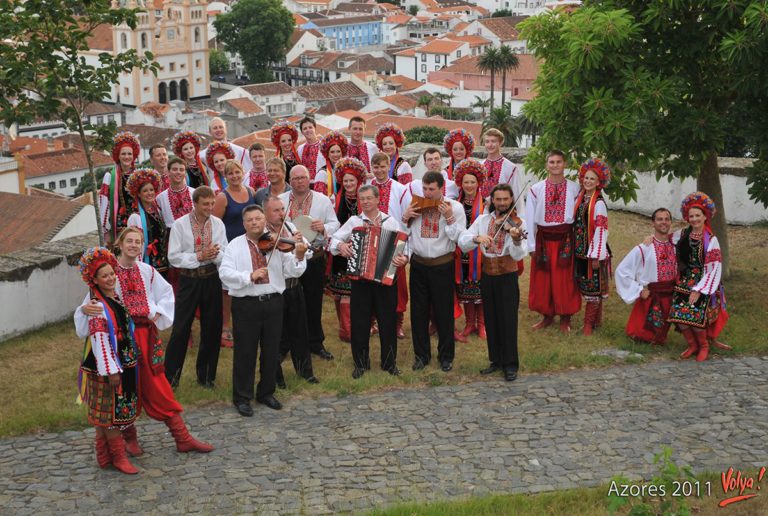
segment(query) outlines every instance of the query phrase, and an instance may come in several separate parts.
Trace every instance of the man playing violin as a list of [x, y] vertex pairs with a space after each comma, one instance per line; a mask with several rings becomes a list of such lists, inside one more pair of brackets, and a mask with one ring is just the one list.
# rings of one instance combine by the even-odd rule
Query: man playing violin
[[466, 217], [463, 207], [457, 201], [445, 198], [441, 192], [446, 181], [439, 172], [427, 172], [421, 180], [425, 200], [440, 201], [439, 206], [420, 209], [412, 202], [403, 214], [403, 222], [408, 225], [409, 245], [412, 253], [410, 277], [412, 334], [415, 357], [413, 371], [422, 370], [432, 358], [428, 326], [431, 306], [433, 309], [438, 331], [438, 357], [442, 371], [447, 372], [452, 369], [455, 352], [455, 336], [454, 299], [455, 295], [454, 266], [454, 253], [459, 236], [466, 227]]
[[482, 273], [480, 284], [487, 336], [488, 351], [490, 363], [489, 367], [480, 371], [484, 375], [491, 374], [502, 369], [507, 382], [516, 380], [519, 364], [517, 344], [519, 293], [517, 261], [523, 259], [527, 253], [527, 248], [523, 241], [525, 237], [525, 222], [517, 215], [513, 205], [513, 190], [509, 184], [501, 183], [492, 188], [489, 213], [480, 215], [469, 228], [462, 232], [457, 243], [463, 252], [469, 252], [479, 246], [482, 253]]
[[297, 278], [306, 270], [307, 264], [305, 257], [307, 246], [303, 241], [296, 241], [293, 252], [284, 252], [274, 249], [264, 252], [259, 245], [266, 230], [266, 220], [262, 207], [251, 205], [243, 209], [243, 223], [247, 233], [233, 239], [228, 245], [219, 268], [219, 274], [232, 299], [232, 314], [234, 334], [233, 377], [233, 403], [241, 415], [247, 417], [253, 416], [253, 410], [250, 403], [254, 396], [255, 369], [257, 353], [261, 346], [259, 370], [260, 378], [255, 394], [256, 401], [276, 410], [282, 409], [282, 405], [274, 396], [278, 363], [279, 344], [282, 332], [283, 300], [282, 294], [286, 286], [286, 278]]
[[[283, 329], [280, 340], [278, 365], [276, 374], [277, 386], [281, 388], [286, 387], [281, 364], [289, 352], [296, 373], [310, 383], [320, 383], [313, 373], [311, 354], [309, 350], [306, 305], [303, 291], [298, 277], [286, 278], [283, 294], [284, 305], [283, 314]], [[291, 222], [285, 221], [285, 209], [281, 200], [275, 196], [270, 196], [265, 201], [263, 206], [266, 219], [266, 228], [270, 237], [270, 242], [274, 242], [278, 234], [284, 243], [278, 245], [278, 249], [287, 242], [307, 241]], [[307, 261], [311, 260], [313, 251], [309, 249], [305, 255]]]

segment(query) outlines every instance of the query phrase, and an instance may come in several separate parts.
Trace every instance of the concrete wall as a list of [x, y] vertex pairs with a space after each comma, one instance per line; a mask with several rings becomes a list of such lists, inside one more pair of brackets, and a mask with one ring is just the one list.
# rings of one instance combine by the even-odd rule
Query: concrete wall
[[[719, 158], [721, 173], [721, 183], [724, 199], [726, 217], [728, 224], [749, 225], [768, 221], [768, 209], [750, 199], [746, 182], [746, 168], [752, 164], [752, 159], [734, 158]], [[676, 218], [680, 217], [679, 206], [685, 196], [696, 190], [696, 179], [675, 180], [669, 181], [663, 179], [657, 183], [655, 173], [645, 172], [636, 172], [639, 189], [637, 193], [638, 201], [626, 204], [622, 201], [607, 201], [609, 209], [616, 209], [650, 215], [657, 207], [668, 207]], [[414, 178], [420, 178], [426, 170], [421, 155], [428, 145], [420, 143], [405, 145], [401, 155], [411, 163], [414, 173]], [[530, 178], [532, 184], [538, 179], [526, 172], [522, 164], [527, 153], [527, 149], [503, 148], [504, 155], [519, 166], [523, 172], [522, 185]], [[481, 147], [475, 149], [473, 156], [481, 159], [485, 158], [485, 150]], [[575, 175], [577, 171], [569, 171], [566, 175]], [[447, 157], [443, 161], [447, 165]]]
[[55, 322], [71, 318], [74, 310], [80, 304], [87, 290], [80, 277], [77, 262], [84, 249], [98, 244], [98, 239], [94, 233], [82, 236], [48, 243], [27, 250], [0, 256], [0, 304], [3, 308], [0, 312], [0, 341], [46, 325]]

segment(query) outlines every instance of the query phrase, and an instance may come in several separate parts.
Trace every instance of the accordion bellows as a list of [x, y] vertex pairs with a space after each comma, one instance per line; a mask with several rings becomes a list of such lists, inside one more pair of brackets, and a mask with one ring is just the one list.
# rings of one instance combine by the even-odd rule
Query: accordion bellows
[[352, 280], [360, 279], [372, 281], [387, 285], [393, 285], [396, 269], [392, 262], [394, 258], [404, 253], [407, 237], [406, 233], [399, 231], [383, 229], [379, 226], [368, 225], [355, 228], [351, 232], [350, 242], [353, 256], [347, 260], [347, 272]]

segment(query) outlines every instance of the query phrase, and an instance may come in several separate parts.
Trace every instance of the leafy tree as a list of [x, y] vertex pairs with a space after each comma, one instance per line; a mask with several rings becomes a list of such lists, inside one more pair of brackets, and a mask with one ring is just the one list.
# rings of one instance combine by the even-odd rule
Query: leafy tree
[[502, 17], [509, 17], [513, 15], [512, 11], [508, 9], [501, 9], [492, 13], [491, 17], [493, 18]]
[[[133, 48], [114, 55], [105, 52], [98, 55], [98, 63], [88, 62], [81, 53], [89, 49], [88, 38], [97, 26], [126, 24], [129, 28], [136, 28], [138, 10], [124, 9], [113, 9], [110, 0], [29, 0], [22, 2], [2, 0], [0, 4], [0, 60], [3, 64], [0, 73], [0, 118], [6, 126], [26, 124], [38, 119], [63, 121], [68, 129], [79, 134], [88, 164], [92, 190], [98, 213], [98, 200], [92, 155], [93, 148], [109, 148], [116, 125], [95, 126], [89, 123], [85, 112], [89, 104], [108, 99], [122, 73], [129, 73], [136, 68], [156, 73], [158, 67], [151, 53], [138, 54]], [[97, 215], [98, 233], [102, 239], [102, 229]]]
[[433, 126], [424, 125], [426, 126], [417, 126], [405, 132], [406, 140], [411, 143], [418, 142], [437, 145], [442, 145], [446, 130]]
[[535, 123], [530, 120], [525, 114], [521, 112], [515, 119], [515, 123], [521, 135], [527, 135], [531, 136], [531, 144], [535, 145], [537, 136], [540, 132], [540, 127]]
[[477, 65], [479, 70], [484, 73], [489, 71], [491, 80], [490, 89], [490, 106], [492, 110], [494, 107], [495, 78], [501, 64], [499, 50], [494, 47], [488, 47], [480, 57], [478, 60]]
[[486, 110], [490, 105], [490, 100], [481, 98], [481, 97], [476, 95], [475, 100], [470, 107], [474, 108], [478, 108], [482, 110], [481, 117], [484, 119], [486, 115]]
[[428, 118], [430, 115], [430, 108], [432, 103], [434, 99], [432, 95], [426, 94], [420, 96], [417, 101], [417, 107], [424, 107], [426, 115]]
[[499, 49], [499, 68], [502, 73], [502, 106], [506, 104], [506, 85], [507, 73], [515, 69], [519, 66], [519, 59], [508, 45], [502, 45]]
[[[541, 126], [541, 138], [526, 162], [531, 169], [543, 171], [545, 149], [562, 148], [579, 161], [598, 154], [613, 165], [614, 177], [607, 193], [612, 199], [637, 200], [637, 184], [633, 170], [655, 170], [658, 177], [697, 177], [697, 187], [711, 196], [719, 208], [712, 224], [721, 244], [725, 274], [729, 268], [728, 235], [716, 156], [726, 145], [726, 134], [733, 124], [728, 115], [736, 106], [751, 106], [753, 113], [741, 121], [743, 128], [757, 143], [761, 158], [768, 152], [765, 107], [768, 103], [768, 68], [764, 65], [768, 46], [768, 7], [764, 1], [704, 0], [649, 2], [642, 0], [594, 0], [569, 14], [556, 11], [530, 18], [521, 24], [522, 36], [542, 64], [536, 83], [539, 95], [524, 107], [525, 115]], [[757, 166], [751, 177], [750, 196], [768, 203], [768, 180]]]
[[431, 112], [433, 116], [437, 115], [449, 120], [471, 120], [473, 117], [472, 113], [467, 110], [462, 110], [443, 105], [431, 108]]
[[217, 49], [210, 49], [209, 54], [209, 69], [210, 75], [216, 75], [228, 72], [230, 64], [225, 52]]
[[505, 145], [510, 146], [516, 146], [521, 134], [520, 128], [516, 121], [515, 117], [511, 115], [511, 108], [508, 103], [496, 108], [492, 108], [488, 118], [483, 121], [482, 128], [484, 134], [487, 129], [495, 128], [503, 133], [505, 141]]
[[412, 16], [416, 16], [418, 13], [419, 9], [417, 5], [411, 5], [408, 10], [409, 14]]
[[257, 82], [268, 82], [274, 80], [269, 64], [283, 59], [288, 48], [289, 40], [294, 28], [294, 20], [291, 12], [284, 7], [280, 0], [241, 0], [234, 4], [230, 12], [217, 16], [214, 23], [218, 38], [230, 52], [235, 52], [239, 54], [252, 81]]
[[81, 196], [87, 192], [95, 192], [102, 181], [105, 174], [110, 171], [110, 168], [102, 167], [95, 171], [93, 175], [89, 172], [84, 174], [81, 180], [77, 186], [74, 192], [75, 197]]

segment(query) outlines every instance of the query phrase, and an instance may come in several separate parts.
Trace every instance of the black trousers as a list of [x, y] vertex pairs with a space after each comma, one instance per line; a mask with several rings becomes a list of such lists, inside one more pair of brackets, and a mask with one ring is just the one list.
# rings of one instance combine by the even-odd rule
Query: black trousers
[[259, 382], [256, 388], [255, 397], [260, 400], [274, 394], [276, 386], [275, 377], [279, 359], [279, 345], [281, 337], [283, 310], [284, 301], [282, 295], [277, 295], [265, 300], [260, 300], [256, 297], [232, 297], [232, 314], [234, 343], [233, 366], [233, 400], [235, 404], [252, 400], [254, 396], [255, 370], [257, 356], [260, 347], [259, 372]]
[[324, 349], [323, 343], [325, 338], [322, 325], [322, 308], [324, 292], [324, 286], [326, 263], [326, 256], [311, 259], [307, 263], [307, 268], [300, 278], [300, 282], [302, 286], [306, 305], [306, 315], [309, 347], [310, 351], [315, 353]]
[[290, 352], [293, 365], [297, 374], [303, 378], [313, 377], [313, 371], [311, 355], [309, 350], [306, 305], [302, 287], [298, 285], [287, 289], [283, 293], [284, 302], [283, 317], [283, 327], [279, 350], [280, 354], [279, 362]]
[[455, 354], [455, 345], [454, 292], [455, 286], [453, 261], [437, 266], [428, 266], [412, 261], [410, 271], [411, 325], [415, 357], [419, 359], [426, 365], [431, 361], [431, 351], [429, 331], [430, 307], [433, 310], [438, 332], [438, 360], [453, 362]]
[[166, 349], [165, 374], [172, 386], [178, 385], [187, 352], [187, 346], [196, 310], [200, 308], [200, 319], [201, 335], [196, 366], [197, 379], [200, 384], [212, 383], [216, 377], [221, 341], [222, 323], [222, 285], [217, 272], [205, 278], [196, 278], [180, 275], [177, 289], [172, 332]]
[[488, 355], [491, 363], [504, 368], [512, 368], [515, 372], [519, 369], [518, 346], [517, 347], [519, 297], [518, 274], [515, 272], [496, 276], [482, 275], [480, 284], [487, 336]]
[[381, 350], [381, 369], [388, 371], [393, 370], [396, 365], [397, 349], [396, 326], [397, 290], [396, 283], [390, 286], [385, 286], [368, 280], [357, 280], [351, 282], [351, 298], [350, 307], [351, 329], [351, 342], [352, 354], [355, 367], [365, 369], [370, 369], [369, 346], [371, 321], [371, 317], [374, 313], [378, 321]]

